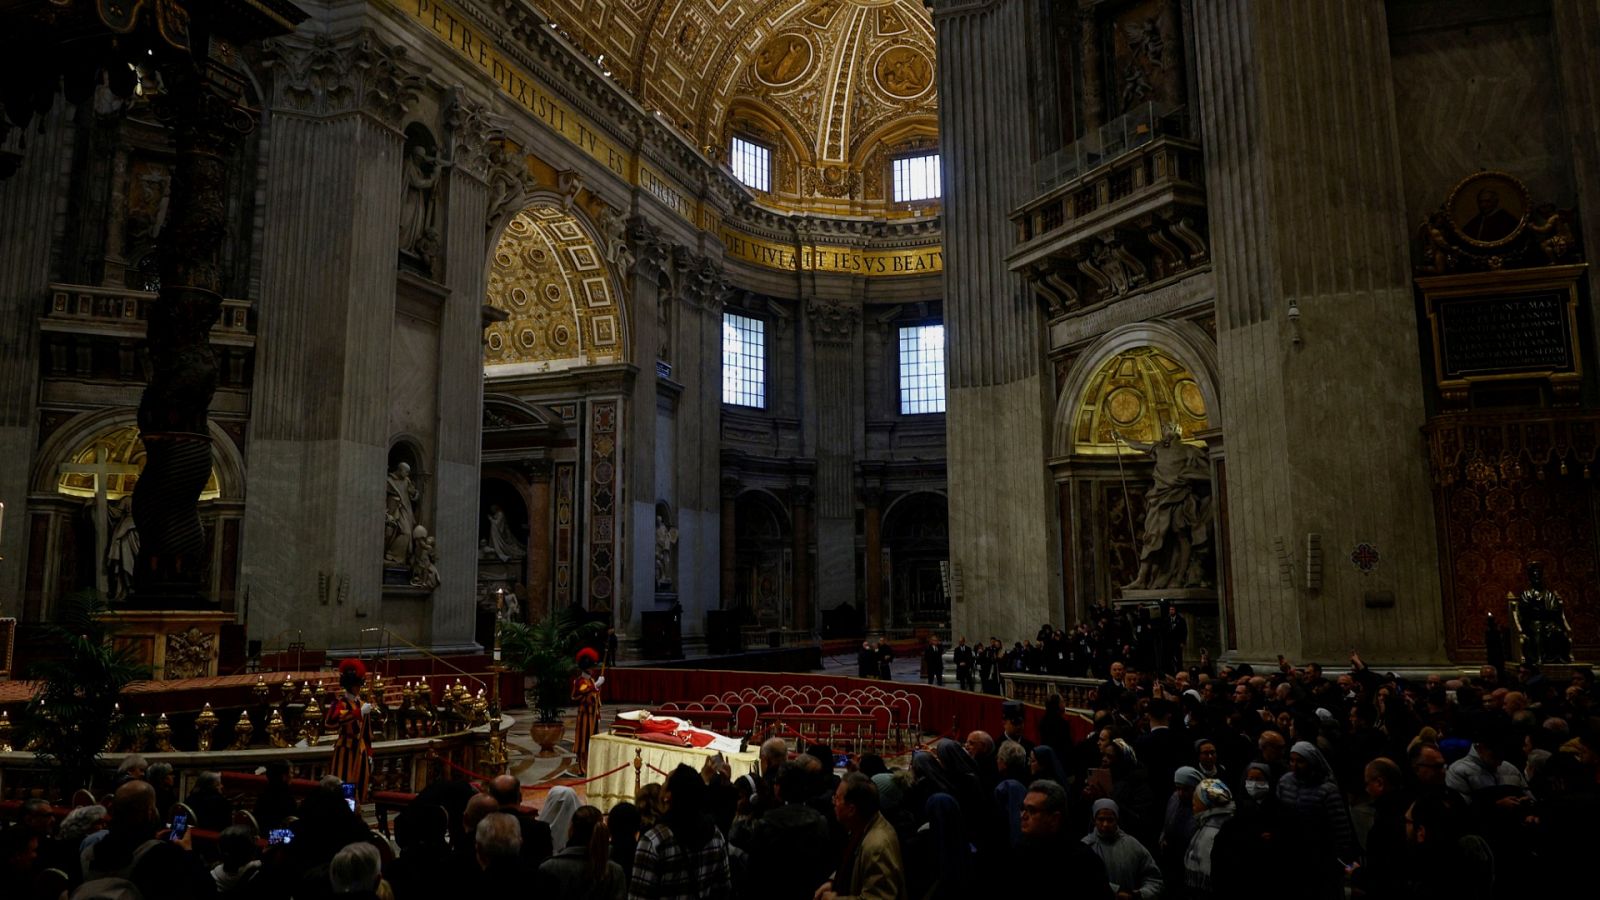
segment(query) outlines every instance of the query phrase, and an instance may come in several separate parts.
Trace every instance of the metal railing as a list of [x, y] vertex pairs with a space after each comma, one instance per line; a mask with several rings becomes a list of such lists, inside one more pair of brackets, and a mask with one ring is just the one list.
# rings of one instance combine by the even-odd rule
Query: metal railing
[[1163, 135], [1187, 137], [1189, 132], [1187, 110], [1183, 107], [1172, 108], [1148, 102], [1097, 128], [1065, 146], [1043, 157], [1036, 163], [1034, 172], [1038, 191], [1044, 192], [1081, 176], [1090, 170], [1113, 161], [1118, 157]]

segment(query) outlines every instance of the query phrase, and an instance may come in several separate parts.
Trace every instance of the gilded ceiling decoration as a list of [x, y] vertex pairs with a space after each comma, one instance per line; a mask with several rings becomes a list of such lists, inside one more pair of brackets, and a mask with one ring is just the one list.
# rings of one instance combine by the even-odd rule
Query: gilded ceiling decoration
[[1075, 453], [1114, 455], [1119, 447], [1115, 435], [1148, 444], [1159, 440], [1165, 425], [1176, 424], [1186, 439], [1209, 427], [1204, 395], [1193, 374], [1184, 365], [1153, 346], [1128, 350], [1107, 360], [1090, 379], [1079, 402], [1073, 433]]
[[[62, 494], [84, 498], [96, 498], [98, 477], [105, 478], [105, 493], [108, 500], [116, 501], [132, 494], [146, 462], [146, 452], [138, 429], [133, 426], [120, 426], [98, 434], [72, 453], [57, 482], [57, 491]], [[210, 500], [220, 498], [220, 485], [214, 467], [207, 479], [199, 499]]]
[[493, 323], [486, 329], [485, 364], [492, 367], [518, 365], [518, 370], [501, 369], [497, 374], [550, 371], [581, 365], [624, 361], [623, 318], [609, 270], [593, 239], [573, 216], [552, 205], [526, 209], [513, 218], [497, 246], [489, 276], [488, 302], [510, 315], [505, 321]]
[[936, 145], [935, 43], [931, 19], [921, 0], [540, 0], [539, 7], [641, 101], [684, 132], [711, 155], [724, 159], [731, 136], [736, 133], [772, 144], [777, 150], [772, 194], [760, 198], [777, 206], [799, 206], [815, 211], [859, 214], [883, 211], [889, 159], [895, 154]]

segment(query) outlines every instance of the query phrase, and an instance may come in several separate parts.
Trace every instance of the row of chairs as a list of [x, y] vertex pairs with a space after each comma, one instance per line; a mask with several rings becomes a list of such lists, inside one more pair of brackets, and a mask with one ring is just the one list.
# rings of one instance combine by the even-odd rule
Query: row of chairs
[[819, 687], [767, 686], [707, 695], [696, 701], [663, 704], [657, 711], [742, 735], [780, 736], [796, 741], [799, 746], [820, 741], [835, 747], [850, 744], [859, 752], [871, 748], [880, 752], [912, 746], [921, 737], [922, 697], [908, 691], [883, 689], [873, 686], [844, 691], [827, 684]]

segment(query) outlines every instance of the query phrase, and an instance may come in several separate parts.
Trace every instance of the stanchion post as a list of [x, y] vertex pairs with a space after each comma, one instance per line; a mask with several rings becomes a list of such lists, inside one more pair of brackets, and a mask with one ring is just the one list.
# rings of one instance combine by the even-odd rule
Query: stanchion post
[[635, 779], [635, 797], [637, 800], [641, 785], [641, 779], [643, 763], [642, 758], [642, 750], [639, 748], [635, 748], [635, 757], [633, 764]]

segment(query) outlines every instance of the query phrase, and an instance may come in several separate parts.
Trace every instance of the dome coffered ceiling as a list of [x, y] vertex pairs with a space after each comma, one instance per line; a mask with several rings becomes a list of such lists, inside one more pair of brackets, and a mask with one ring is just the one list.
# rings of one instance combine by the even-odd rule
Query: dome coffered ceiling
[[658, 111], [711, 155], [723, 160], [733, 134], [757, 139], [776, 148], [773, 191], [761, 199], [774, 205], [845, 214], [896, 213], [885, 204], [889, 158], [896, 153], [937, 145], [934, 28], [921, 0], [542, 0], [538, 4], [550, 18], [648, 108]]

